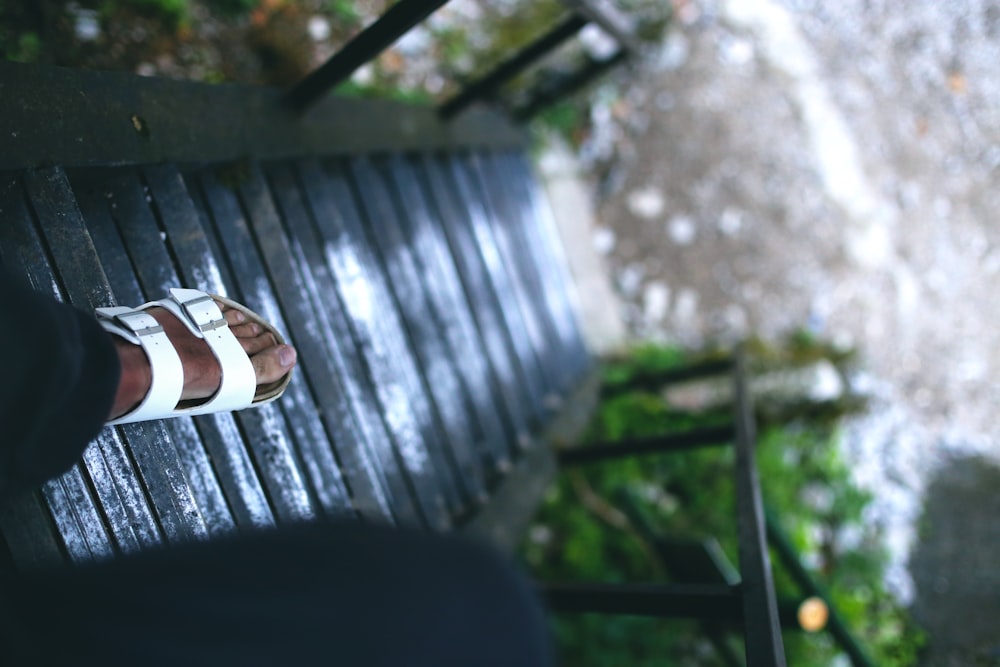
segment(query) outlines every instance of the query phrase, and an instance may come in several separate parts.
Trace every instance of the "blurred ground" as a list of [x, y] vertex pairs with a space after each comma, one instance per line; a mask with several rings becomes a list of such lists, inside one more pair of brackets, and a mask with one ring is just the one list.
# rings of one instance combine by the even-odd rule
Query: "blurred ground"
[[[1000, 8], [986, 0], [894, 3], [863, 0], [733, 0], [678, 3], [676, 28], [659, 53], [635, 75], [625, 95], [594, 114], [608, 121], [588, 150], [611, 166], [602, 182], [594, 242], [609, 263], [630, 335], [690, 343], [736, 339], [751, 331], [770, 337], [801, 327], [860, 348], [869, 372], [858, 380], [876, 399], [870, 415], [851, 424], [845, 441], [859, 480], [878, 494], [871, 518], [885, 526], [896, 560], [889, 585], [905, 600], [916, 600], [918, 617], [934, 621], [944, 598], [919, 595], [904, 566], [914, 545], [922, 495], [934, 471], [955, 455], [975, 453], [1000, 461], [1000, 440], [994, 435], [1000, 398], [1000, 324], [996, 310], [1000, 273], [1000, 226], [994, 221], [1000, 198], [995, 186], [1000, 158]], [[957, 591], [969, 585], [956, 560], [934, 560]], [[1000, 550], [992, 538], [969, 536], [970, 548]], [[978, 583], [1000, 598], [996, 578]]]
[[917, 608], [922, 623], [935, 631], [923, 664], [943, 667], [1000, 666], [1000, 638], [996, 631], [1000, 610], [1000, 571], [996, 568], [1000, 559], [1000, 523], [995, 519], [1000, 513], [1000, 468], [982, 458], [960, 456], [949, 460], [934, 473], [926, 493], [926, 510], [920, 521], [921, 545], [912, 556], [910, 566], [916, 586]]

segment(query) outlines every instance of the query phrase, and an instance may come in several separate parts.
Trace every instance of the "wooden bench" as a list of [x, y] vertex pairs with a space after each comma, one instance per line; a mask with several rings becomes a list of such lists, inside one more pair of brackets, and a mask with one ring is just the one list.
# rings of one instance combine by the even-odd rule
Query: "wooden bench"
[[[151, 80], [120, 74], [80, 72], [4, 64], [0, 68], [5, 129], [0, 160], [0, 256], [5, 266], [44, 292], [86, 309], [118, 303], [136, 304], [163, 294], [170, 285], [187, 285], [236, 298], [274, 322], [300, 351], [301, 365], [281, 402], [263, 409], [105, 429], [73, 470], [2, 512], [3, 539], [18, 566], [104, 558], [157, 545], [291, 522], [344, 517], [444, 530], [469, 521], [590, 366], [573, 318], [564, 268], [553, 242], [553, 231], [522, 151], [521, 134], [498, 115], [474, 114], [446, 127], [433, 115], [391, 104], [330, 100], [315, 110], [316, 124], [289, 123], [268, 90]], [[232, 143], [244, 136], [261, 137], [252, 157], [235, 159], [246, 145]], [[195, 111], [199, 122], [188, 127], [173, 116], [182, 108]], [[258, 116], [238, 113], [246, 107], [271, 110]], [[380, 139], [363, 151], [360, 134]]]

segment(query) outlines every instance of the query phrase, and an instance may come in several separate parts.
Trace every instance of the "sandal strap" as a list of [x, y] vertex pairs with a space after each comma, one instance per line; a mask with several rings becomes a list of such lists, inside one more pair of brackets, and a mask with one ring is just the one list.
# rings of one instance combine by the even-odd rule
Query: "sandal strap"
[[[107, 423], [112, 425], [184, 415], [195, 415], [236, 410], [251, 406], [256, 392], [256, 374], [250, 359], [229, 327], [221, 310], [211, 296], [199, 290], [173, 288], [167, 298], [144, 304], [135, 308], [115, 307], [96, 309], [99, 322], [104, 329], [136, 345], [142, 346], [150, 362], [152, 379], [150, 390], [140, 405], [130, 412]], [[205, 340], [220, 366], [221, 380], [219, 388], [213, 396], [192, 406], [179, 407], [183, 389], [184, 371], [179, 356], [157, 320], [144, 311], [153, 307], [161, 307], [169, 311], [196, 336]]]
[[197, 336], [205, 340], [219, 363], [221, 371], [221, 383], [216, 393], [205, 402], [192, 407], [178, 410], [181, 414], [201, 414], [242, 409], [251, 406], [256, 390], [256, 374], [252, 363], [236, 337], [229, 328], [221, 309], [213, 298], [200, 290], [172, 288], [169, 296], [156, 304], [169, 309]]
[[150, 362], [151, 374], [151, 386], [143, 401], [133, 410], [107, 423], [120, 424], [159, 418], [172, 412], [180, 399], [183, 388], [183, 369], [179, 356], [158, 321], [146, 312], [125, 307], [97, 308], [98, 320], [104, 329], [142, 347]]

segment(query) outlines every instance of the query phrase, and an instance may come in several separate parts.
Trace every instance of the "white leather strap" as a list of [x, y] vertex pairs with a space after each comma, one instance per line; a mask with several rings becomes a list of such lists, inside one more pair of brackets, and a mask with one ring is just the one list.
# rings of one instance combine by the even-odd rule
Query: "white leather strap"
[[137, 310], [117, 307], [98, 309], [98, 319], [103, 328], [135, 344], [141, 345], [150, 362], [151, 374], [151, 386], [145, 398], [134, 410], [108, 423], [119, 424], [160, 418], [171, 413], [180, 399], [183, 388], [183, 369], [179, 356], [157, 320], [148, 314]]
[[[133, 344], [142, 346], [150, 362], [152, 377], [151, 387], [145, 399], [132, 411], [108, 423], [121, 424], [181, 415], [194, 415], [242, 409], [251, 406], [256, 390], [256, 376], [252, 363], [226, 322], [221, 310], [212, 297], [198, 290], [184, 289], [171, 289], [169, 298], [144, 304], [136, 308], [118, 307], [96, 309], [99, 321], [103, 328]], [[153, 307], [161, 307], [169, 311], [196, 336], [205, 340], [219, 363], [221, 370], [221, 384], [215, 394], [205, 401], [189, 407], [178, 407], [183, 389], [184, 373], [179, 356], [157, 320], [144, 311]]]
[[196, 335], [204, 339], [212, 350], [220, 365], [222, 377], [218, 391], [205, 403], [178, 411], [184, 414], [199, 414], [242, 409], [251, 405], [256, 391], [256, 376], [252, 363], [226, 322], [223, 313], [213, 298], [196, 289], [170, 289], [171, 296], [159, 304], [176, 303], [183, 315], [179, 316]]

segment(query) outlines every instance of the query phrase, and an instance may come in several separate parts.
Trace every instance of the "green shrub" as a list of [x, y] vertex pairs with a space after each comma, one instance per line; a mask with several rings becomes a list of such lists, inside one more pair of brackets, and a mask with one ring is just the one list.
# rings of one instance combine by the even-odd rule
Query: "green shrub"
[[203, 0], [204, 4], [212, 11], [225, 16], [237, 16], [249, 13], [253, 8], [259, 4], [259, 0]]
[[190, 0], [106, 0], [101, 12], [106, 16], [117, 16], [119, 8], [130, 8], [140, 13], [157, 15], [167, 25], [174, 29], [188, 22], [190, 15]]
[[[565, 472], [545, 501], [522, 554], [541, 579], [568, 581], [664, 581], [667, 577], [638, 526], [619, 510], [625, 493], [657, 534], [690, 538], [716, 537], [731, 563], [737, 563], [733, 481], [733, 448], [721, 447], [610, 462]], [[878, 533], [861, 518], [872, 496], [854, 485], [849, 468], [840, 453], [840, 433], [835, 421], [799, 419], [790, 422], [762, 425], [758, 439], [757, 462], [764, 498], [815, 578], [827, 588], [837, 609], [877, 664], [898, 667], [914, 664], [923, 636], [901, 606], [886, 592], [883, 581], [887, 559]], [[716, 664], [697, 625], [650, 619], [594, 615], [560, 615], [553, 622], [566, 665], [659, 665], [699, 654], [698, 664]], [[588, 435], [593, 442], [632, 438], [716, 424], [729, 418], [720, 412], [684, 412], [670, 409], [657, 394], [631, 393], [608, 399], [600, 405]], [[623, 382], [635, 374], [681, 365], [688, 355], [673, 347], [646, 346], [610, 364], [605, 375], [610, 382]], [[789, 665], [828, 666], [839, 651], [829, 633], [784, 632]], [[772, 554], [778, 597], [801, 597], [797, 587]], [[811, 357], [815, 346], [800, 339], [793, 341], [792, 355]], [[854, 535], [850, 549], [839, 546], [845, 531]]]

